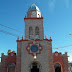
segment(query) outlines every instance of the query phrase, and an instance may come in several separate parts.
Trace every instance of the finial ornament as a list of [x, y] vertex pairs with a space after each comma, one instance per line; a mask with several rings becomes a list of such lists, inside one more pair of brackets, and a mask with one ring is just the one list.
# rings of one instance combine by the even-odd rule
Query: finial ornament
[[26, 19], [26, 14], [25, 17]]
[[18, 41], [19, 39], [19, 35], [17, 39]]
[[23, 41], [23, 37], [22, 35], [22, 39]]
[[34, 1], [33, 4], [35, 4]]
[[45, 39], [47, 39], [47, 36], [45, 34]]
[[51, 35], [50, 38], [51, 40]]
[[66, 56], [69, 57], [71, 56]]

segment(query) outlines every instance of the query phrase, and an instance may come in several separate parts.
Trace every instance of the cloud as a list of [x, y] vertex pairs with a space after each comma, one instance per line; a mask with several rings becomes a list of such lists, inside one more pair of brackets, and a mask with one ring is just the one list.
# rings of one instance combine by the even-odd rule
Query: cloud
[[68, 61], [71, 62], [72, 62], [72, 57], [68, 57]]
[[69, 8], [69, 1], [71, 0], [65, 0], [66, 6], [66, 8]]
[[56, 0], [50, 0], [49, 3], [49, 8], [54, 8], [55, 6], [55, 4]]

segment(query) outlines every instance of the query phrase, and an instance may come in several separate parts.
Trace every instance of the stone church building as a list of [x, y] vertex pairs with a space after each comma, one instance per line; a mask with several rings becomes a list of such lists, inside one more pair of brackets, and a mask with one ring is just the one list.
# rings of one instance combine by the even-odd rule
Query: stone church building
[[63, 54], [57, 52], [53, 53], [52, 52], [52, 40], [50, 36], [50, 39], [45, 38], [44, 40], [44, 25], [43, 18], [41, 14], [41, 12], [37, 6], [33, 3], [29, 8], [27, 12], [27, 17], [26, 15], [24, 19], [25, 25], [25, 39], [23, 39], [23, 36], [21, 40], [17, 39], [17, 54], [13, 52], [9, 52], [8, 55], [4, 55], [4, 53], [2, 53], [1, 57], [0, 72], [68, 72], [68, 62], [67, 53]]

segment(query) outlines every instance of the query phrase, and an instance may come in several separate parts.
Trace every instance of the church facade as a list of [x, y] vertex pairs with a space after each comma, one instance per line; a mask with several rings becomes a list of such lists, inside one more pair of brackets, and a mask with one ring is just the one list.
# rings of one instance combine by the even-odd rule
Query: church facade
[[66, 53], [62, 55], [62, 54], [57, 52], [53, 53], [52, 52], [52, 40], [50, 36], [50, 39], [44, 39], [44, 25], [43, 18], [39, 9], [35, 4], [32, 4], [28, 10], [27, 13], [27, 17], [26, 15], [24, 19], [25, 25], [25, 39], [23, 39], [23, 36], [21, 40], [17, 39], [17, 54], [13, 52], [8, 53], [8, 56], [4, 55], [4, 53], [2, 53], [1, 60], [1, 72], [68, 72], [68, 62], [67, 53]]

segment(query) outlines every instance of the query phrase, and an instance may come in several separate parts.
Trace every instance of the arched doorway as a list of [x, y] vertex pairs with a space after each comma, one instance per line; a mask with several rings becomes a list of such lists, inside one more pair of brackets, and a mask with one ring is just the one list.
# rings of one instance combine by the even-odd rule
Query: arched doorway
[[28, 71], [33, 72], [41, 72], [41, 65], [40, 64], [36, 62], [32, 62], [29, 67], [30, 67], [30, 70]]
[[33, 39], [33, 28], [31, 27], [29, 27], [29, 39]]
[[10, 64], [9, 66], [8, 64], [7, 72], [15, 72], [15, 65], [14, 64]]
[[31, 72], [39, 72], [39, 68], [37, 67], [37, 63], [34, 62], [32, 65]]
[[55, 70], [55, 72], [61, 72], [61, 65], [58, 63], [57, 62], [54, 66]]

